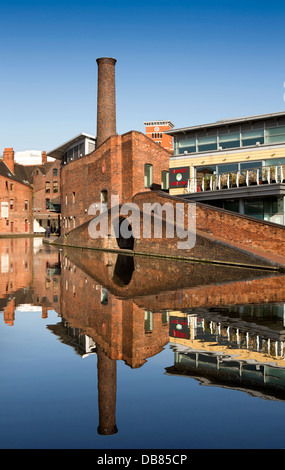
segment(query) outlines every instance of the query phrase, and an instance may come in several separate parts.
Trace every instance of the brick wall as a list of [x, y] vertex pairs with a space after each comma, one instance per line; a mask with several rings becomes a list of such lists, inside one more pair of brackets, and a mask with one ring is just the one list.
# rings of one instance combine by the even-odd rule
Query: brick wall
[[[33, 233], [32, 214], [31, 208], [32, 206], [32, 187], [19, 183], [18, 182], [0, 175], [0, 235], [13, 233], [18, 234]], [[8, 203], [8, 218], [3, 217], [1, 213], [1, 203], [3, 202]]]
[[[35, 168], [33, 175], [33, 210], [41, 212], [46, 212], [46, 199], [50, 199], [51, 203], [60, 204], [60, 161], [56, 160], [53, 162], [47, 164], [46, 169], [43, 167]], [[46, 186], [46, 182], [49, 182], [50, 188], [47, 193]], [[57, 192], [54, 187], [54, 183], [57, 183]], [[54, 176], [54, 170], [57, 170], [57, 175]]]
[[169, 159], [169, 153], [140, 132], [131, 131], [123, 135], [112, 136], [100, 146], [97, 150], [81, 159], [74, 161], [63, 167], [61, 174], [61, 196], [62, 226], [62, 233], [65, 233], [85, 222], [91, 218], [88, 214], [89, 205], [101, 202], [101, 191], [106, 190], [108, 195], [108, 203], [110, 207], [111, 195], [118, 195], [121, 203], [130, 202], [133, 195], [144, 190], [144, 164], [149, 163], [153, 165], [153, 184], [159, 188], [161, 184], [161, 172], [168, 169]]
[[[229, 242], [241, 246], [245, 249], [255, 248], [269, 254], [284, 257], [285, 253], [285, 227], [279, 225], [243, 215], [234, 213], [226, 210], [205, 205], [201, 203], [196, 203], [196, 229], [202, 233], [212, 236], [219, 240]], [[184, 211], [187, 215], [188, 203], [179, 198], [159, 193], [142, 193], [134, 197], [133, 201], [141, 206], [143, 202], [158, 202], [163, 205], [167, 202], [171, 202], [176, 207], [176, 203], [184, 204]]]

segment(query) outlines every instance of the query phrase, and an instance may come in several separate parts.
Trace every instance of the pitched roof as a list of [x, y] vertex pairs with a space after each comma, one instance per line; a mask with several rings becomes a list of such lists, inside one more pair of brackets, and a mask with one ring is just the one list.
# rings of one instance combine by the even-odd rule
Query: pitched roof
[[27, 186], [31, 186], [32, 182], [29, 172], [26, 172], [25, 167], [22, 165], [15, 163], [15, 173], [14, 175], [4, 162], [3, 160], [0, 160], [0, 176], [3, 176], [8, 179], [18, 182]]

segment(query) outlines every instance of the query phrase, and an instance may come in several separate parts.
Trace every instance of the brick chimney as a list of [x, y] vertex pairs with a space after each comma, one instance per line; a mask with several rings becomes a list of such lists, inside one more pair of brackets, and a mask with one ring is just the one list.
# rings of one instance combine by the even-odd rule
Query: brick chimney
[[46, 151], [43, 151], [41, 155], [42, 155], [42, 164], [48, 163], [47, 162], [47, 158]]
[[3, 160], [12, 173], [14, 174], [14, 152], [13, 148], [5, 148], [3, 154]]
[[116, 135], [116, 111], [115, 88], [115, 69], [116, 59], [104, 57], [103, 58], [97, 58], [98, 70], [97, 106], [97, 148], [112, 135]]

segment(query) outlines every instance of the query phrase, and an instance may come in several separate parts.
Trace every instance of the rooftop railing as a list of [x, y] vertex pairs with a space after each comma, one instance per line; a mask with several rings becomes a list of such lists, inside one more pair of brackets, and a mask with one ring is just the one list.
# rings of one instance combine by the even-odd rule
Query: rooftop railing
[[265, 166], [257, 168], [241, 170], [225, 173], [209, 175], [199, 176], [188, 180], [187, 189], [188, 193], [194, 192], [219, 190], [266, 184], [281, 183], [285, 182], [285, 165], [279, 165], [275, 166]]

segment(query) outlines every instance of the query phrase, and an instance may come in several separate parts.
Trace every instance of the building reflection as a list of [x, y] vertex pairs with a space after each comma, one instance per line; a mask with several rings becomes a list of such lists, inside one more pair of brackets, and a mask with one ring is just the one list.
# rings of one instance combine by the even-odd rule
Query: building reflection
[[226, 266], [174, 261], [162, 259], [127, 256], [97, 251], [66, 248], [58, 250], [36, 239], [0, 240], [1, 260], [1, 309], [6, 323], [13, 325], [16, 307], [25, 304], [41, 307], [43, 318], [47, 318], [49, 310], [56, 310], [60, 319], [58, 323], [48, 325], [48, 329], [63, 343], [69, 345], [80, 356], [97, 354], [98, 400], [99, 414], [98, 433], [104, 435], [116, 433], [117, 361], [122, 361], [132, 369], [142, 367], [149, 358], [158, 354], [169, 344], [173, 351], [174, 363], [166, 368], [165, 374], [190, 376], [206, 385], [215, 385], [242, 390], [254, 395], [269, 399], [284, 399], [285, 377], [284, 346], [285, 336], [285, 276], [273, 271], [233, 268]]
[[170, 339], [170, 345], [174, 353], [174, 365], [166, 369], [166, 374], [188, 376], [199, 380], [202, 385], [215, 385], [242, 390], [252, 395], [268, 399], [284, 400], [285, 378], [284, 342], [285, 338], [285, 303], [233, 306], [219, 310], [214, 308], [194, 313], [175, 311], [171, 312], [169, 325]]
[[47, 318], [48, 310], [56, 310], [59, 314], [60, 310], [60, 259], [58, 250], [43, 244], [42, 239], [26, 238], [18, 238], [6, 239], [4, 238], [0, 240], [0, 254], [1, 258], [0, 277], [1, 281], [0, 286], [0, 309], [3, 313], [4, 321], [7, 325], [13, 326], [15, 319], [15, 309], [21, 305], [38, 306], [42, 311], [43, 318]]

